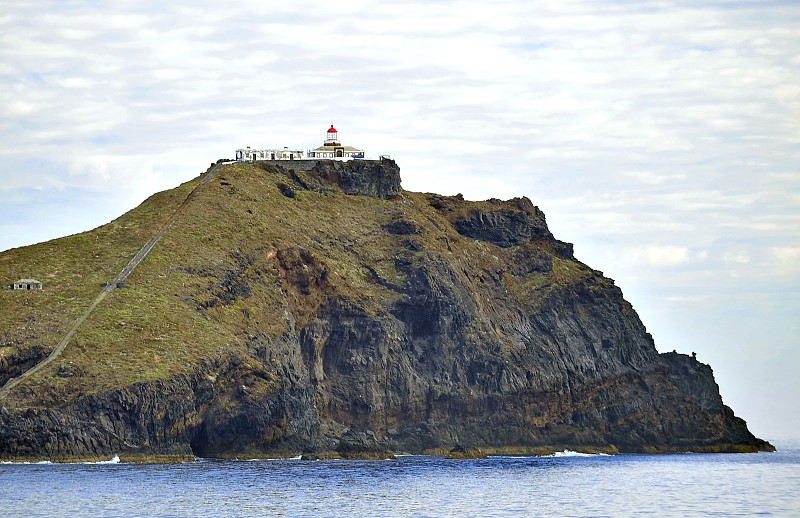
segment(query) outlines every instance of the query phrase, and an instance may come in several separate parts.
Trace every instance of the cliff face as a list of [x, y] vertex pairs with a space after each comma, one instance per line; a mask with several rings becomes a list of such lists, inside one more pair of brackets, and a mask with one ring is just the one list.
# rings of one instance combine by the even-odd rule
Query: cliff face
[[[286, 170], [277, 165], [232, 164], [202, 191], [142, 266], [86, 323], [58, 363], [38, 373], [0, 401], [0, 457], [74, 459], [121, 455], [248, 456], [335, 452], [342, 456], [480, 448], [486, 451], [540, 451], [569, 448], [592, 451], [753, 451], [772, 447], [754, 436], [722, 401], [710, 367], [679, 353], [658, 354], [648, 333], [613, 281], [573, 258], [572, 245], [555, 240], [542, 214], [527, 198], [470, 202], [461, 198], [401, 191], [398, 166], [387, 161], [322, 162], [310, 171]], [[73, 312], [56, 293], [69, 265], [59, 265], [48, 290], [16, 299], [4, 292], [3, 304], [19, 304], [16, 323], [3, 331], [0, 383], [19, 372], [44, 339], [55, 337]], [[181, 198], [161, 193], [116, 222], [91, 232], [104, 236], [111, 250], [135, 229], [152, 228]], [[50, 242], [27, 256], [24, 248], [5, 252], [1, 266], [45, 255]], [[40, 311], [55, 313], [49, 336]]]

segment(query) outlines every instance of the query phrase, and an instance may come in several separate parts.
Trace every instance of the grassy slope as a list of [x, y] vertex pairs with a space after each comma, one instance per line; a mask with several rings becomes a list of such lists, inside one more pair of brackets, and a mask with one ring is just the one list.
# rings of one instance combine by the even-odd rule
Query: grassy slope
[[[413, 239], [425, 248], [415, 255], [431, 254], [447, 258], [481, 294], [483, 277], [502, 270], [510, 251], [459, 236], [447, 220], [472, 208], [497, 208], [497, 203], [448, 201], [451, 210], [438, 211], [429, 205], [429, 195], [405, 192], [401, 200], [383, 200], [366, 196], [349, 196], [339, 192], [299, 191], [294, 199], [283, 196], [275, 185], [287, 179], [249, 164], [230, 164], [212, 182], [204, 186], [144, 262], [128, 279], [127, 288], [115, 290], [85, 323], [59, 360], [17, 389], [12, 397], [25, 404], [41, 404], [194, 370], [200, 360], [244, 349], [248, 338], [258, 333], [273, 335], [286, 330], [289, 303], [298, 328], [311, 318], [322, 296], [342, 295], [358, 300], [368, 310], [378, 310], [400, 294], [376, 284], [368, 266], [388, 282], [403, 285], [404, 277], [394, 268], [394, 258], [405, 251], [403, 241]], [[112, 279], [193, 188], [197, 179], [172, 190], [159, 193], [116, 220], [93, 231], [0, 253], [0, 278], [4, 283], [32, 275], [46, 284], [42, 292], [0, 291], [0, 357], [40, 342], [49, 352], [69, 325], [99, 291], [101, 282]], [[286, 288], [275, 252], [294, 247], [306, 249], [328, 274], [324, 294], [301, 295]], [[591, 270], [577, 262], [555, 258], [551, 273], [534, 273], [516, 281], [503, 275], [513, 294], [530, 306], [547, 290], [591, 274]], [[389, 235], [382, 226], [399, 217], [414, 221], [422, 230], [414, 236]], [[226, 281], [249, 288], [247, 295], [225, 297]], [[84, 375], [68, 377], [57, 376], [58, 366], [67, 366]]]
[[44, 283], [43, 291], [26, 291], [0, 290], [0, 358], [9, 357], [20, 350], [39, 345], [49, 353], [69, 326], [88, 306], [101, 289], [101, 284], [114, 278], [141, 246], [163, 223], [194, 186], [194, 180], [171, 190], [153, 195], [136, 209], [94, 230], [30, 246], [17, 248], [0, 253], [0, 283], [6, 285], [21, 277], [35, 277]]

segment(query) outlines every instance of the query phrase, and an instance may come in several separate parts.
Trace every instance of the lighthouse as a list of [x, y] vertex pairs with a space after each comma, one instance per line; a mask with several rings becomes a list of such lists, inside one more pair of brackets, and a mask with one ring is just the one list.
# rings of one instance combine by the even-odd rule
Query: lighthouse
[[307, 158], [326, 159], [341, 159], [346, 160], [352, 158], [364, 158], [364, 150], [349, 146], [343, 145], [340, 141], [338, 135], [338, 131], [332, 123], [330, 127], [327, 131], [323, 145], [312, 150], [308, 150]]

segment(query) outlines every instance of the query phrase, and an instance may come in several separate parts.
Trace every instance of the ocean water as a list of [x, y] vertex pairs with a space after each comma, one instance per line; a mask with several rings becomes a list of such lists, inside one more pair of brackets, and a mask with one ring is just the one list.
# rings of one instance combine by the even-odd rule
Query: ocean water
[[85, 464], [0, 464], [0, 516], [176, 516], [640, 516], [800, 516], [800, 450], [754, 454], [586, 455], [567, 452], [550, 456], [493, 457], [486, 459], [454, 460], [425, 456], [406, 456], [384, 461], [311, 461], [291, 460], [225, 461], [202, 459], [187, 464], [161, 465], [115, 463]]

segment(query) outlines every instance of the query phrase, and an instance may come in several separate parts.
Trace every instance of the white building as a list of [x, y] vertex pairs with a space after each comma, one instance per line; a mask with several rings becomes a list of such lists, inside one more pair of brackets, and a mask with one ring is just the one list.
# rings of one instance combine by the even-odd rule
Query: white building
[[20, 279], [12, 284], [12, 289], [19, 290], [42, 290], [42, 283], [35, 279]]
[[252, 149], [248, 146], [246, 149], [236, 149], [236, 160], [239, 161], [276, 160], [298, 160], [303, 159], [303, 150], [290, 150], [287, 146], [280, 150], [278, 149], [266, 149], [260, 150], [256, 149]]
[[312, 150], [308, 150], [308, 158], [318, 159], [323, 158], [327, 159], [340, 158], [364, 158], [364, 150], [358, 149], [354, 147], [342, 145], [338, 138], [338, 132], [332, 124], [327, 131], [326, 139], [323, 145]]

